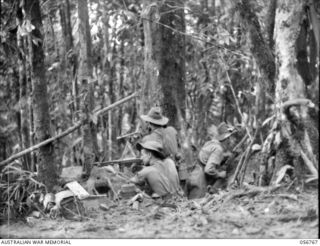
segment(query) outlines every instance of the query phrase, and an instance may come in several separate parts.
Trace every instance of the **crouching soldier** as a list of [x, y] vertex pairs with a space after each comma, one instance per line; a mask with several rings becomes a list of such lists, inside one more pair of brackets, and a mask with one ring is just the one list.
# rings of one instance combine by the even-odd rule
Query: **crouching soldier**
[[235, 144], [235, 140], [231, 135], [236, 132], [234, 128], [230, 126], [223, 122], [217, 127], [213, 125], [208, 129], [208, 134], [211, 139], [205, 143], [198, 153], [198, 159], [195, 164], [194, 168], [189, 177], [187, 182], [188, 198], [191, 199], [203, 197], [208, 189], [213, 193], [218, 191], [218, 189], [224, 189], [227, 185], [227, 168], [224, 164], [226, 160], [232, 153], [227, 149], [232, 149]]
[[137, 148], [141, 153], [141, 158], [143, 162], [144, 166], [134, 177], [130, 179], [130, 183], [131, 182], [138, 185], [146, 184], [146, 193], [154, 197], [169, 198], [173, 195], [177, 195], [181, 194], [181, 190], [179, 184], [179, 179], [177, 171], [173, 160], [169, 158], [164, 157], [162, 144], [156, 141], [148, 140], [137, 144]]
[[212, 139], [204, 144], [200, 151], [198, 157], [201, 165], [203, 165], [206, 178], [207, 185], [210, 185], [211, 192], [215, 192], [219, 189], [224, 189], [227, 185], [227, 168], [224, 164], [226, 160], [231, 154], [230, 150], [235, 146], [236, 140], [233, 135], [236, 131], [233, 126], [229, 126], [223, 121], [216, 129], [214, 125], [211, 128], [211, 135]]

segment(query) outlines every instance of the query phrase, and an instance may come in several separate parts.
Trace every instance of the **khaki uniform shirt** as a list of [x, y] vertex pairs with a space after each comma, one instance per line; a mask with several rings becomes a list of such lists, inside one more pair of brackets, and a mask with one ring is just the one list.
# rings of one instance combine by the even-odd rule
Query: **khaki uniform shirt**
[[178, 147], [177, 132], [174, 127], [169, 126], [165, 128], [158, 128], [156, 129], [148, 135], [143, 138], [143, 139], [147, 137], [159, 142], [162, 143], [163, 147], [163, 151], [166, 157], [170, 156], [174, 161], [175, 157], [175, 156], [178, 152]]
[[209, 174], [210, 175], [216, 175], [218, 170], [217, 171], [217, 167], [219, 167], [222, 162], [224, 158], [224, 154], [223, 156], [224, 151], [223, 147], [219, 141], [215, 139], [214, 139], [205, 143], [203, 147], [201, 149], [198, 156], [200, 162], [204, 165], [205, 165], [205, 173]]
[[179, 179], [177, 171], [174, 163], [169, 157], [164, 160], [159, 160], [153, 161], [150, 165], [145, 167], [140, 171], [138, 172], [133, 181], [136, 183], [140, 183], [146, 181], [150, 187], [152, 191], [160, 196], [173, 195], [178, 193], [180, 188], [179, 185]]

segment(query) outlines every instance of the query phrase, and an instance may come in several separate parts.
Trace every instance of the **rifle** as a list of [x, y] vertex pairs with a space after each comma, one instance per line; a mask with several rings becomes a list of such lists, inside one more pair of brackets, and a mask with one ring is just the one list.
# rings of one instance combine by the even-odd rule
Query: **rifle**
[[113, 160], [109, 161], [99, 162], [93, 163], [93, 165], [101, 166], [105, 166], [118, 164], [122, 166], [123, 165], [129, 167], [133, 164], [142, 164], [142, 159], [138, 158], [133, 158], [131, 159], [117, 160]]
[[122, 135], [118, 136], [117, 139], [118, 140], [125, 138], [126, 138], [140, 134], [141, 134], [140, 131], [135, 131], [137, 132], [134, 132]]

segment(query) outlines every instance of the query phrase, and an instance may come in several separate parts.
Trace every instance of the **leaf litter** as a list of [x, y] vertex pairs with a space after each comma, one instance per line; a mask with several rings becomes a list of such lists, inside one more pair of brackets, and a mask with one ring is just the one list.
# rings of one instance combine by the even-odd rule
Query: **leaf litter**
[[276, 189], [260, 187], [251, 187], [248, 189], [222, 191], [218, 194], [208, 195], [201, 199], [189, 200], [183, 198], [166, 202], [155, 202], [145, 198], [136, 209], [128, 205], [128, 200], [121, 200], [116, 204], [107, 197], [92, 200], [88, 202], [86, 218], [81, 221], [72, 221], [60, 218], [54, 220], [42, 217], [38, 219], [33, 218], [31, 223], [13, 223], [9, 225], [2, 225], [0, 232], [3, 238], [96, 238], [318, 238], [318, 190], [314, 189], [310, 191], [301, 193], [295, 192], [290, 193], [281, 187]]

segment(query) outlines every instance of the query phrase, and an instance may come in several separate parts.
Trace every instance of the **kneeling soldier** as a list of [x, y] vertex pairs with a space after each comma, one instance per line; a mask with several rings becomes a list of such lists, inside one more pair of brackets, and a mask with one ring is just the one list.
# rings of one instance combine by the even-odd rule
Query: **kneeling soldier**
[[137, 148], [141, 153], [141, 158], [144, 165], [143, 169], [138, 172], [134, 177], [130, 179], [131, 182], [139, 185], [145, 183], [147, 184], [147, 188], [146, 193], [155, 197], [169, 198], [173, 195], [179, 194], [180, 190], [178, 174], [173, 160], [169, 158], [165, 158], [165, 156], [163, 153], [163, 149], [162, 144], [156, 141], [148, 140], [137, 144]]
[[227, 183], [226, 176], [227, 178], [226, 168], [223, 164], [226, 159], [231, 153], [228, 149], [232, 149], [235, 144], [235, 140], [231, 135], [236, 132], [234, 128], [229, 126], [223, 122], [216, 129], [213, 125], [211, 129], [211, 134], [212, 139], [204, 144], [199, 153], [198, 157], [200, 162], [204, 167], [204, 171], [206, 178], [207, 184], [212, 185], [213, 190], [221, 189], [225, 188]]

